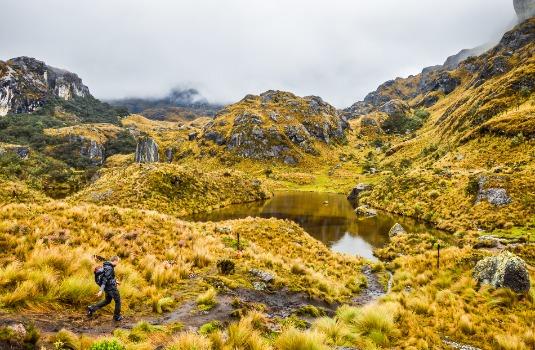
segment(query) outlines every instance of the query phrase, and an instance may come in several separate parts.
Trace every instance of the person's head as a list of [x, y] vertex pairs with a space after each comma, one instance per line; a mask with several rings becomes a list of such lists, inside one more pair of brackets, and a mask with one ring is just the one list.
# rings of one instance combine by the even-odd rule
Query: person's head
[[115, 266], [119, 263], [120, 259], [118, 256], [114, 256], [110, 258], [110, 260], [111, 264]]

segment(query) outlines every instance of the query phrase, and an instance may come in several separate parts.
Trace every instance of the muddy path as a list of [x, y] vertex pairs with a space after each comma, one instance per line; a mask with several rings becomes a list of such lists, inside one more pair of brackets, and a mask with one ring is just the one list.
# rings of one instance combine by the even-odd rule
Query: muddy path
[[262, 304], [269, 318], [284, 318], [289, 316], [300, 308], [307, 305], [313, 305], [321, 309], [328, 315], [333, 315], [338, 305], [329, 304], [320, 300], [311, 298], [307, 294], [291, 292], [285, 289], [273, 291], [263, 290], [238, 289], [222, 292], [217, 297], [217, 305], [209, 311], [200, 311], [194, 301], [188, 301], [173, 311], [159, 316], [149, 315], [126, 316], [121, 322], [114, 322], [109, 312], [100, 312], [90, 318], [85, 315], [85, 309], [81, 308], [80, 313], [69, 313], [53, 311], [46, 313], [37, 313], [27, 312], [23, 314], [11, 313], [0, 313], [0, 325], [7, 325], [19, 323], [28, 324], [32, 323], [44, 333], [53, 333], [62, 329], [66, 329], [79, 334], [101, 335], [110, 334], [117, 328], [130, 329], [142, 320], [154, 325], [164, 325], [176, 323], [184, 324], [184, 330], [195, 330], [202, 325], [213, 320], [226, 324], [238, 320], [241, 311], [255, 308], [255, 304]]
[[363, 306], [371, 303], [375, 301], [380, 297], [386, 294], [390, 291], [391, 286], [393, 277], [391, 272], [387, 272], [389, 276], [388, 285], [386, 288], [381, 284], [377, 274], [374, 273], [369, 265], [364, 265], [361, 270], [367, 279], [367, 287], [356, 297], [351, 300], [352, 304], [356, 306]]
[[[208, 311], [200, 311], [194, 300], [185, 302], [174, 311], [160, 315], [128, 315], [120, 322], [114, 322], [109, 311], [96, 313], [91, 319], [85, 315], [85, 308], [81, 307], [79, 312], [51, 311], [47, 313], [27, 312], [23, 314], [11, 313], [0, 313], [0, 326], [19, 323], [28, 324], [33, 323], [42, 333], [53, 333], [62, 329], [66, 329], [78, 334], [101, 335], [111, 334], [116, 328], [131, 329], [139, 322], [144, 321], [154, 325], [167, 325], [175, 323], [180, 323], [184, 325], [184, 330], [195, 330], [204, 324], [211, 321], [218, 321], [225, 325], [238, 319], [241, 312], [252, 309], [261, 304], [264, 311], [268, 318], [285, 318], [295, 313], [303, 306], [311, 305], [321, 310], [328, 316], [333, 316], [339, 305], [312, 298], [305, 294], [292, 292], [287, 289], [273, 290], [268, 289], [260, 290], [239, 288], [235, 290], [225, 290], [220, 292], [217, 297], [217, 305]], [[369, 266], [365, 265], [362, 270], [367, 279], [367, 288], [362, 291], [360, 295], [351, 300], [350, 304], [357, 306], [362, 306], [373, 302], [387, 292]], [[313, 318], [301, 317], [309, 322]]]

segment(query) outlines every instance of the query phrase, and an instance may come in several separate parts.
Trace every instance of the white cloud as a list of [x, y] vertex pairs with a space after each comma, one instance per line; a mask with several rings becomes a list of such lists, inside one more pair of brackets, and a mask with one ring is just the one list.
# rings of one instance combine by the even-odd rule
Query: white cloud
[[102, 98], [163, 95], [173, 86], [196, 87], [210, 100], [222, 102], [236, 101], [248, 93], [258, 93], [268, 89], [290, 90], [300, 95], [316, 94], [339, 107], [345, 107], [358, 100], [385, 80], [418, 72], [425, 66], [442, 63], [446, 57], [464, 48], [470, 48], [494, 39], [513, 23], [515, 16], [511, 0], [451, 0], [447, 1], [413, 0], [214, 0], [99, 0], [83, 1], [61, 0], [2, 0], [3, 19], [0, 23], [0, 39], [3, 59], [22, 55], [33, 56], [52, 65], [68, 69], [79, 74], [95, 96]]

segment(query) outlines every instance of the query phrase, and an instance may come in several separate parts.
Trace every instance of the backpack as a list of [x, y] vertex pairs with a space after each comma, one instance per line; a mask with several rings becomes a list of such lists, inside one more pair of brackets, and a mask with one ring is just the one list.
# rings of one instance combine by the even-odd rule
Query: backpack
[[100, 288], [104, 274], [104, 267], [102, 266], [96, 266], [94, 270], [94, 276], [95, 282]]

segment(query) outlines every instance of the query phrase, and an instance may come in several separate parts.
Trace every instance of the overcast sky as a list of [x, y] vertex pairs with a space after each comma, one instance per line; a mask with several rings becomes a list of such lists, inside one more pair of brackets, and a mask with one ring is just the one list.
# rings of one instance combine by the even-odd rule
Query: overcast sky
[[362, 98], [381, 83], [392, 78], [418, 73], [423, 67], [440, 63], [460, 49], [474, 47], [497, 38], [516, 21], [511, 0], [201, 0], [1, 0], [0, 39], [0, 60], [23, 55], [35, 57], [51, 65], [69, 70], [78, 74], [96, 97], [105, 99], [129, 96], [161, 96], [173, 87], [195, 87], [210, 100], [216, 102], [233, 102], [250, 93], [256, 94], [269, 89], [289, 90], [299, 95], [318, 95], [338, 107], [345, 107]]

